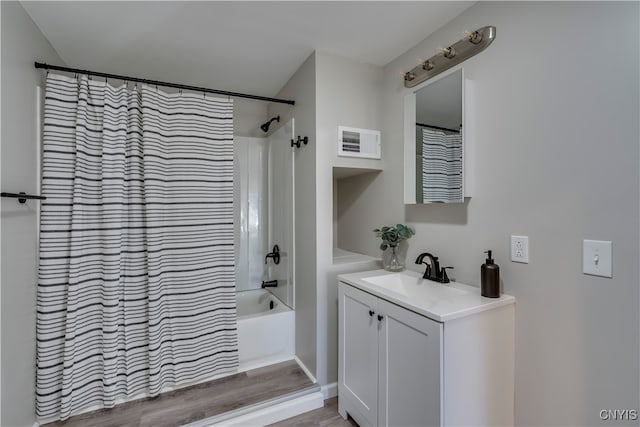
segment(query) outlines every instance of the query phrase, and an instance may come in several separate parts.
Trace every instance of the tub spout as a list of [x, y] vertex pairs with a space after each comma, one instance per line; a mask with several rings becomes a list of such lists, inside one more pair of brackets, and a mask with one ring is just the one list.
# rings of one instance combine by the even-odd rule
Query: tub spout
[[262, 285], [261, 286], [262, 288], [273, 287], [277, 287], [278, 283], [278, 281], [276, 280], [271, 280], [267, 281], [262, 281]]

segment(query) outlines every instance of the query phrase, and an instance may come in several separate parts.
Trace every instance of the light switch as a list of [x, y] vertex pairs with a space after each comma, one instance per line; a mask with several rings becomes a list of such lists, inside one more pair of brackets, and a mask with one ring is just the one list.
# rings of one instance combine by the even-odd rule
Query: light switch
[[612, 241], [583, 240], [583, 273], [586, 274], [612, 278]]

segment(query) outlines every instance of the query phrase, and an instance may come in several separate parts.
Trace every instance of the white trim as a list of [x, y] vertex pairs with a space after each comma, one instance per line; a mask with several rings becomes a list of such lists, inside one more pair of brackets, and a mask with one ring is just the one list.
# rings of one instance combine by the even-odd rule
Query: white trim
[[325, 400], [331, 398], [336, 397], [338, 393], [338, 389], [337, 382], [333, 382], [333, 383], [328, 384], [321, 387], [321, 391], [323, 395]]
[[251, 427], [260, 427], [290, 418], [324, 406], [323, 394], [319, 391], [316, 392], [273, 405], [245, 414], [237, 416], [233, 418], [218, 422], [215, 421], [216, 417], [198, 421], [185, 425], [184, 427], [234, 426]]
[[317, 380], [307, 367], [304, 364], [297, 356], [294, 356], [294, 360], [296, 361], [299, 366], [313, 383], [316, 384]]
[[293, 360], [292, 355], [288, 355], [284, 356], [277, 356], [269, 358], [263, 358], [256, 362], [246, 363], [242, 363], [239, 365], [237, 373], [247, 372], [248, 371], [268, 366]]

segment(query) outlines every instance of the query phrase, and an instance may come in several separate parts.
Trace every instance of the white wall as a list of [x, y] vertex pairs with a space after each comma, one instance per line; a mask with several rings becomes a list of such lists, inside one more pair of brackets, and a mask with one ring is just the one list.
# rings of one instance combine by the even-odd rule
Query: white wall
[[[455, 266], [452, 275], [462, 282], [478, 285], [484, 250], [493, 248], [506, 292], [516, 296], [516, 424], [521, 425], [600, 425], [600, 409], [638, 409], [639, 403], [639, 187], [639, 4], [598, 2], [479, 2], [385, 68], [383, 108], [385, 171], [366, 188], [352, 218], [368, 214], [380, 223], [406, 220], [417, 230], [410, 242], [408, 266], [419, 252], [428, 251], [439, 255], [444, 263]], [[473, 30], [486, 25], [497, 26], [497, 39], [488, 49], [464, 63], [465, 76], [472, 80], [474, 98], [468, 101], [477, 123], [469, 130], [476, 145], [473, 199], [462, 205], [404, 206], [402, 153], [404, 88], [401, 74], [459, 38], [464, 30]], [[581, 274], [582, 239], [613, 240], [613, 280]], [[508, 250], [510, 234], [529, 235], [530, 264], [510, 263]], [[376, 238], [367, 233], [354, 237], [354, 249], [373, 255], [378, 254]]]
[[[240, 136], [264, 138], [266, 134], [260, 129], [260, 125], [267, 121], [267, 115], [268, 103], [249, 99], [239, 98], [234, 98], [234, 136]], [[216, 87], [213, 81], [210, 86]]]
[[[1, 426], [31, 426], [35, 419], [35, 312], [37, 201], [30, 201], [21, 206], [16, 200], [3, 198], [1, 202], [2, 254], [1, 288], [2, 390], [2, 418], [0, 422]], [[37, 160], [39, 156], [37, 143], [38, 133], [37, 124], [36, 87], [42, 84], [43, 72], [34, 68], [34, 60], [65, 65], [18, 2], [3, 2], [1, 18], [2, 104], [1, 156], [2, 190], [12, 192], [22, 191], [36, 193], [38, 186]]]
[[280, 104], [269, 104], [269, 117], [281, 115], [280, 125], [295, 117], [295, 135], [309, 136], [309, 144], [295, 150], [294, 208], [295, 216], [295, 260], [294, 284], [296, 326], [295, 333], [296, 348], [294, 352], [311, 373], [316, 373], [316, 323], [317, 304], [316, 289], [316, 164], [316, 140], [315, 136], [316, 122], [316, 56], [314, 52], [300, 67], [276, 97], [295, 100], [295, 106]]

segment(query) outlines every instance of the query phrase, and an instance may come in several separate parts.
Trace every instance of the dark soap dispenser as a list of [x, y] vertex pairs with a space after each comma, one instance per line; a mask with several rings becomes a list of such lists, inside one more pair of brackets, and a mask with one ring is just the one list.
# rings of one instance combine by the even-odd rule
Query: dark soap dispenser
[[499, 267], [494, 261], [492, 257], [492, 251], [490, 250], [484, 252], [488, 254], [488, 256], [485, 263], [481, 265], [481, 295], [490, 298], [496, 298], [500, 297], [500, 290]]

